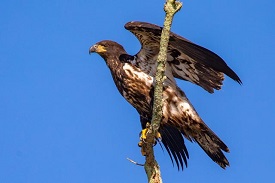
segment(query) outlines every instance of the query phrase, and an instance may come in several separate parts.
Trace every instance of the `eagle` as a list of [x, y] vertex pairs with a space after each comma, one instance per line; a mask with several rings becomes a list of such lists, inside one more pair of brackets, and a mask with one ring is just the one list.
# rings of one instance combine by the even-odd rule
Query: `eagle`
[[[229, 149], [223, 141], [207, 126], [198, 114], [182, 90], [177, 85], [175, 78], [181, 79], [195, 84], [201, 87], [208, 92], [212, 93], [216, 90], [221, 89], [225, 74], [240, 84], [242, 83], [237, 74], [227, 65], [223, 59], [213, 52], [186, 39], [174, 33], [170, 32], [170, 37], [168, 47], [165, 75], [166, 77], [163, 88], [163, 116], [160, 125], [159, 132], [161, 136], [161, 142], [167, 151], [173, 164], [175, 162], [178, 168], [183, 170], [184, 166], [187, 166], [187, 160], [189, 156], [184, 139], [185, 138], [192, 142], [196, 142], [214, 162], [224, 169], [229, 166], [229, 162], [223, 152], [229, 152]], [[140, 116], [140, 120], [142, 129], [146, 129], [146, 123], [151, 121], [152, 115], [154, 88], [155, 84], [154, 79], [156, 72], [157, 58], [160, 48], [160, 40], [162, 27], [150, 23], [134, 21], [125, 24], [125, 28], [135, 35], [141, 44], [141, 49], [136, 55], [129, 55], [125, 50], [122, 45], [110, 40], [104, 40], [97, 43], [90, 47], [89, 53], [97, 53], [104, 59], [110, 71], [115, 84], [120, 94], [136, 109]]]

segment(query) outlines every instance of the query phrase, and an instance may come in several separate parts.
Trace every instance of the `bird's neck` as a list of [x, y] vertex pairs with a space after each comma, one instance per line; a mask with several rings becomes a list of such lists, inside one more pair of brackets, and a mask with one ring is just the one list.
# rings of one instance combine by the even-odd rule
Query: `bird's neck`
[[122, 69], [119, 69], [123, 67], [123, 63], [120, 62], [118, 58], [119, 57], [107, 57], [109, 58], [104, 58], [105, 61], [112, 74], [113, 78], [115, 74], [116, 75], [121, 75], [119, 74], [117, 73]]

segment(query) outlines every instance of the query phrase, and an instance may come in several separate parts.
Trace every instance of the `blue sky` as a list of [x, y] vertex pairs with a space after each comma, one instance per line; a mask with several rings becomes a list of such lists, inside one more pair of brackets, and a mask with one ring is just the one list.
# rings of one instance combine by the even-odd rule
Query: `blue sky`
[[[89, 55], [88, 50], [91, 45], [103, 39], [110, 39], [121, 43], [130, 54], [138, 52], [140, 45], [134, 36], [122, 27], [126, 22], [134, 20], [144, 21], [162, 25], [164, 17], [163, 7], [164, 1], [151, 0], [137, 1], [98, 1], [94, 0], [64, 1], [21, 1], [3, 0], [0, 7], [0, 56], [0, 165], [0, 183], [40, 183], [119, 182], [147, 182], [144, 169], [127, 162], [126, 157], [132, 158], [140, 163], [145, 162], [137, 146], [140, 127], [138, 114], [119, 94], [104, 62], [97, 54]], [[215, 52], [225, 59], [229, 66], [237, 72], [243, 82], [242, 87], [226, 77], [222, 90], [209, 94], [199, 87], [183, 81], [178, 81], [179, 86], [183, 89], [203, 119], [226, 143], [231, 151], [227, 156], [231, 165], [227, 170], [223, 170], [210, 160], [196, 143], [186, 142], [190, 156], [187, 168], [182, 173], [173, 168], [167, 153], [156, 147], [156, 155], [162, 171], [163, 181], [171, 182], [272, 182], [275, 163], [274, 123], [275, 113], [274, 101], [275, 21], [274, 1], [270, 0], [257, 1], [253, 0], [247, 1], [194, 0], [183, 2], [184, 6], [174, 19], [172, 31]]]

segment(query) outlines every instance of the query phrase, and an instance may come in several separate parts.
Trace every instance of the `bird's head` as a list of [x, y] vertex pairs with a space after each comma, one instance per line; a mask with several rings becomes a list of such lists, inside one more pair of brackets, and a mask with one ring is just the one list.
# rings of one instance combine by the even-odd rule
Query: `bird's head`
[[97, 53], [106, 60], [107, 59], [114, 56], [118, 56], [119, 58], [119, 55], [126, 53], [123, 47], [119, 44], [113, 41], [108, 40], [104, 40], [97, 43], [90, 47], [89, 52], [89, 54], [93, 53]]

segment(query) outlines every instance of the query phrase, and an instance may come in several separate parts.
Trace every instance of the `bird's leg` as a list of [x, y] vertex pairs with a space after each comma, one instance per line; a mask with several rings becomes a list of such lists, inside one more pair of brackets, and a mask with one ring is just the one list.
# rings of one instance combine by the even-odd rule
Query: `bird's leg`
[[[139, 147], [141, 147], [141, 152], [144, 157], [146, 154], [143, 150], [142, 146], [144, 142], [145, 144], [146, 142], [147, 134], [151, 125], [149, 122], [147, 122], [146, 127], [146, 128], [141, 131], [140, 134], [140, 140], [138, 144]], [[154, 147], [156, 145], [158, 140], [161, 140], [161, 135], [158, 131], [155, 136], [155, 140], [156, 139], [154, 143]]]

